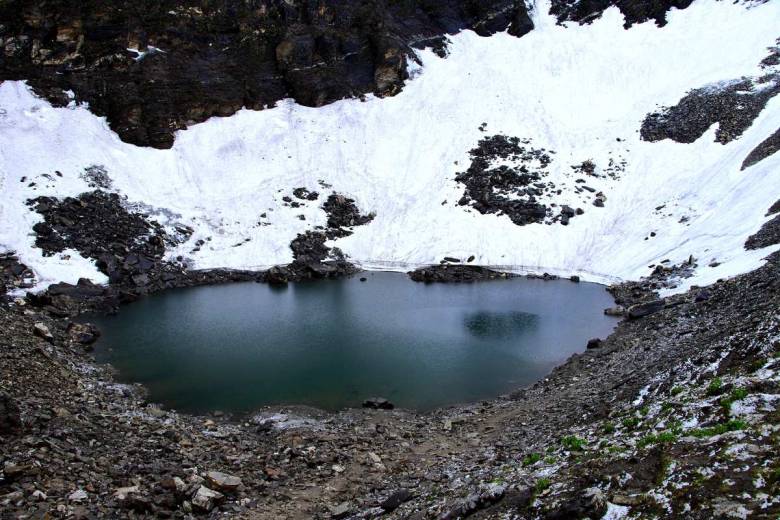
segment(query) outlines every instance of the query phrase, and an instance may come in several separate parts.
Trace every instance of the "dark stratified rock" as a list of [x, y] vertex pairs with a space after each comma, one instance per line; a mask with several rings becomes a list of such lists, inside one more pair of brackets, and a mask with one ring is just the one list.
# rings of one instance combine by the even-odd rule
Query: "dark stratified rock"
[[[777, 215], [768, 221], [761, 227], [759, 231], [749, 237], [744, 245], [747, 250], [752, 250], [764, 248], [780, 243], [780, 215]], [[766, 215], [771, 215], [780, 212], [780, 199], [770, 207]]]
[[21, 431], [22, 425], [20, 410], [14, 400], [8, 395], [6, 393], [0, 392], [0, 435], [7, 435], [17, 433]]
[[373, 397], [365, 400], [362, 404], [363, 408], [373, 409], [377, 409], [390, 410], [395, 408], [394, 404], [384, 398], [380, 397]]
[[780, 148], [780, 127], [774, 133], [754, 148], [746, 157], [741, 165], [741, 169], [744, 170], [754, 165], [777, 152]]
[[628, 309], [628, 315], [629, 319], [637, 319], [645, 317], [660, 311], [664, 308], [665, 304], [664, 300], [656, 300], [644, 303], [640, 303], [632, 306]]
[[672, 8], [684, 9], [690, 5], [693, 0], [645, 0], [641, 1], [631, 0], [552, 0], [550, 13], [557, 17], [559, 23], [570, 21], [578, 22], [582, 24], [591, 22], [600, 17], [605, 10], [613, 5], [619, 8], [625, 19], [624, 27], [628, 28], [637, 23], [642, 23], [652, 19], [657, 25], [662, 26], [666, 24], [666, 13]]
[[495, 271], [481, 266], [457, 265], [440, 264], [421, 268], [407, 273], [412, 280], [417, 282], [434, 283], [458, 283], [510, 278], [513, 274]]
[[241, 108], [262, 109], [289, 97], [306, 106], [320, 106], [340, 99], [372, 92], [381, 96], [393, 95], [403, 88], [413, 47], [433, 46], [442, 49], [444, 35], [469, 28], [484, 36], [506, 30], [514, 36], [522, 36], [533, 28], [525, 3], [517, 0], [456, 0], [400, 1], [386, 0], [304, 2], [289, 0], [246, 1], [166, 0], [139, 4], [122, 0], [51, 2], [31, 0], [10, 0], [0, 3], [0, 45], [0, 79], [24, 79], [54, 104], [64, 105], [71, 101], [64, 91], [72, 91], [77, 101], [88, 103], [90, 110], [104, 117], [125, 142], [168, 149], [173, 144], [175, 131], [214, 116], [230, 116]]

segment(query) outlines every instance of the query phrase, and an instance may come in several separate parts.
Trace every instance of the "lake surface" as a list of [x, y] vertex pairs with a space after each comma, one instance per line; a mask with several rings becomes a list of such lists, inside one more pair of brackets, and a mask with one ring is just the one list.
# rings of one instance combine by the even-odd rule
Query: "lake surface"
[[245, 283], [174, 290], [146, 298], [122, 308], [117, 316], [91, 317], [104, 334], [95, 348], [98, 361], [113, 363], [124, 381], [144, 383], [152, 400], [178, 410], [197, 413], [215, 410], [245, 412], [270, 404], [302, 404], [332, 410], [359, 405], [368, 397], [381, 396], [401, 407], [426, 410], [443, 405], [475, 401], [496, 396], [537, 381], [572, 354], [583, 351], [589, 338], [608, 336], [618, 320], [603, 315], [603, 309], [614, 304], [604, 287], [597, 284], [533, 280], [522, 278], [466, 284], [420, 284], [399, 273], [363, 273], [368, 280], [362, 283], [358, 277], [274, 287], [265, 284]]

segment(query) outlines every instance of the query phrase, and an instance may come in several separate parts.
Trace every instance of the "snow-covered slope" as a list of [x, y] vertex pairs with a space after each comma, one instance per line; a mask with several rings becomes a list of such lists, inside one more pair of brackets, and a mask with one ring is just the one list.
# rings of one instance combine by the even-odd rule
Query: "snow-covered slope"
[[[297, 233], [325, 223], [326, 216], [316, 202], [297, 209], [283, 206], [281, 198], [300, 185], [327, 194], [320, 181], [355, 199], [364, 211], [376, 212], [375, 220], [336, 243], [353, 261], [366, 267], [400, 269], [437, 261], [444, 256], [477, 256], [474, 263], [565, 274], [580, 274], [586, 279], [636, 278], [649, 273], [647, 266], [667, 258], [676, 263], [694, 255], [700, 267], [685, 285], [706, 283], [756, 267], [771, 250], [744, 251], [744, 239], [763, 225], [765, 212], [780, 194], [780, 153], [740, 172], [745, 155], [780, 126], [780, 98], [773, 99], [742, 137], [725, 145], [714, 142], [715, 127], [694, 143], [642, 142], [638, 131], [645, 115], [661, 105], [673, 105], [689, 90], [713, 82], [760, 74], [759, 63], [780, 34], [780, 1], [749, 7], [711, 0], [698, 0], [689, 9], [669, 13], [669, 24], [661, 29], [648, 22], [624, 31], [621, 13], [613, 7], [590, 26], [557, 26], [541, 4], [535, 13], [536, 30], [519, 39], [503, 33], [483, 39], [468, 31], [453, 37], [446, 60], [424, 50], [404, 91], [392, 98], [341, 101], [321, 108], [306, 108], [290, 102], [259, 112], [244, 110], [229, 118], [215, 118], [178, 133], [172, 150], [140, 148], [124, 143], [82, 105], [58, 109], [35, 97], [21, 81], [0, 84], [0, 249], [13, 249], [36, 273], [42, 286], [55, 281], [105, 280], [91, 263], [75, 254], [42, 258], [30, 229], [41, 218], [24, 204], [29, 197], [74, 195], [89, 189], [79, 175], [90, 165], [104, 165], [116, 190], [151, 211], [164, 223], [182, 222], [196, 229], [190, 240], [169, 254], [190, 257], [195, 267], [259, 268], [291, 261], [290, 242]], [[518, 227], [505, 216], [483, 215], [456, 204], [464, 189], [453, 178], [469, 164], [468, 152], [483, 136], [496, 134], [530, 138], [535, 146], [555, 151], [548, 178], [564, 190], [558, 202], [582, 207], [586, 211], [567, 226], [536, 224]], [[608, 197], [604, 209], [581, 203], [571, 191], [577, 176], [570, 167], [590, 158], [603, 170], [610, 160], [627, 163], [616, 179], [606, 176], [588, 182]], [[212, 237], [198, 252], [190, 253], [196, 240]]]

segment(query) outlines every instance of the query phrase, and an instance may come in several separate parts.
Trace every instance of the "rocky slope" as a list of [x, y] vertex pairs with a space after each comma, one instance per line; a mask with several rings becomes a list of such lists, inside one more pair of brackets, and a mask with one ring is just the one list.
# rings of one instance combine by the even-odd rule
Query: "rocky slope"
[[587, 352], [572, 357], [543, 381], [505, 397], [468, 406], [453, 407], [424, 415], [402, 410], [351, 410], [332, 415], [304, 409], [267, 409], [251, 417], [185, 416], [145, 402], [141, 388], [116, 384], [106, 367], [95, 367], [88, 353], [93, 333], [39, 307], [34, 299], [0, 310], [2, 330], [0, 406], [0, 502], [3, 519], [47, 515], [53, 518], [218, 516], [250, 518], [641, 518], [652, 517], [721, 518], [773, 518], [780, 512], [777, 403], [780, 399], [780, 299], [780, 259], [776, 254], [758, 271], [663, 300], [639, 287], [614, 287], [624, 305], [651, 300], [606, 339], [590, 342]]

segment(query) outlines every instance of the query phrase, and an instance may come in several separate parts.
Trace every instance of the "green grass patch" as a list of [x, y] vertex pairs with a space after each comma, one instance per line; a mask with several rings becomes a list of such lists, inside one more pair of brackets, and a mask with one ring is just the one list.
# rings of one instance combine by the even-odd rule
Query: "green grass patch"
[[576, 436], [566, 436], [561, 439], [561, 445], [569, 451], [578, 451], [582, 450], [585, 445], [585, 440]]
[[673, 443], [676, 439], [676, 435], [670, 431], [666, 431], [658, 434], [653, 434], [647, 435], [643, 437], [638, 441], [637, 445], [640, 449], [650, 445], [665, 444]]
[[523, 467], [532, 465], [542, 459], [542, 455], [539, 453], [534, 452], [525, 456], [522, 462]]
[[719, 424], [715, 426], [693, 430], [689, 434], [695, 437], [700, 438], [709, 437], [729, 432], [742, 430], [748, 427], [747, 423], [741, 420], [732, 419], [724, 423]]
[[672, 396], [676, 396], [683, 392], [684, 390], [684, 388], [679, 386], [674, 386], [671, 390], [670, 392]]
[[633, 429], [634, 428], [639, 424], [640, 420], [639, 418], [635, 417], [631, 417], [623, 419], [622, 424], [625, 428]]
[[732, 404], [736, 401], [746, 398], [749, 392], [744, 388], [734, 388], [728, 395], [723, 397], [720, 401], [720, 403], [726, 413], [730, 411]]
[[722, 392], [723, 382], [720, 377], [716, 377], [711, 380], [706, 389], [706, 393], [708, 396], [712, 396], [720, 394]]
[[534, 487], [534, 491], [538, 494], [549, 488], [551, 486], [551, 482], [550, 479], [546, 478], [540, 478], [536, 483]]
[[615, 425], [610, 422], [608, 422], [603, 425], [602, 430], [605, 434], [610, 434], [614, 433], [615, 429]]
[[645, 417], [648, 415], [649, 411], [649, 406], [646, 405], [646, 406], [641, 407], [638, 411], [641, 417]]

